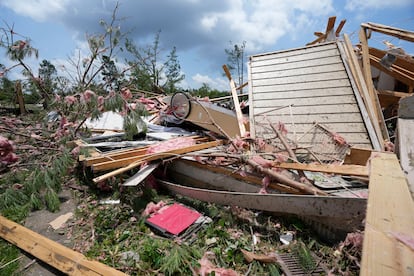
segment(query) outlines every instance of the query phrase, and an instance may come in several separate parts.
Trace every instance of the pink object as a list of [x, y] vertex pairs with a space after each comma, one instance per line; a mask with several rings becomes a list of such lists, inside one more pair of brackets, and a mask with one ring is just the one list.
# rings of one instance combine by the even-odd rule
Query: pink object
[[186, 137], [180, 137], [178, 138], [172, 139], [164, 142], [158, 143], [149, 147], [147, 150], [147, 154], [156, 153], [174, 150], [183, 148], [191, 146], [195, 144], [195, 142], [192, 138]]
[[147, 223], [148, 223], [156, 227], [174, 235], [177, 235], [187, 228], [197, 220], [201, 215], [201, 214], [194, 210], [192, 210], [186, 207], [176, 203], [164, 209], [162, 213], [158, 213], [147, 219]]

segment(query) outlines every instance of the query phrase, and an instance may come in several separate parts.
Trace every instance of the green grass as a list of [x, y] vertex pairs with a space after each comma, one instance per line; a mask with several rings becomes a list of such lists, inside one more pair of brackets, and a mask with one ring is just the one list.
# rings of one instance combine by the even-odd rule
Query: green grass
[[20, 252], [18, 248], [4, 240], [0, 240], [0, 276], [6, 276], [15, 275], [16, 272], [19, 268], [19, 262], [17, 259], [19, 256]]

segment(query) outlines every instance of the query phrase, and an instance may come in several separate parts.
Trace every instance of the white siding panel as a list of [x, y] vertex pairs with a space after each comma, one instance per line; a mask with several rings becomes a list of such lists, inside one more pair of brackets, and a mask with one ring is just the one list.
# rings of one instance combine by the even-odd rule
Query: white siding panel
[[[288, 139], [296, 139], [311, 129], [314, 123], [320, 123], [344, 137], [347, 142], [353, 145], [371, 148], [371, 142], [351, 85], [350, 81], [344, 66], [336, 43], [326, 44], [254, 56], [250, 57], [249, 70], [249, 81], [251, 128], [255, 137], [269, 138], [276, 136], [269, 125], [281, 122], [285, 124], [288, 130]], [[300, 145], [310, 145], [316, 143], [322, 143], [323, 134], [316, 132], [312, 135], [304, 135]]]

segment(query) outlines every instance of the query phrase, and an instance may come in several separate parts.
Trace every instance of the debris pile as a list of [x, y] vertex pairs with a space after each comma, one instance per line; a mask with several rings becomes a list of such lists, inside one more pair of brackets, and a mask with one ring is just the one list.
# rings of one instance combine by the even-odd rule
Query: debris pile
[[[303, 48], [253, 55], [249, 61], [249, 113], [243, 114], [238, 92], [245, 84], [237, 87], [227, 67], [222, 67], [229, 80], [233, 110], [217, 105], [215, 101], [202, 99], [180, 92], [170, 95], [143, 96], [125, 87], [106, 96], [99, 96], [91, 90], [57, 99], [63, 110], [78, 105], [70, 115], [58, 111], [47, 118], [49, 140], [45, 140], [35, 128], [28, 134], [13, 130], [13, 126], [24, 122], [3, 120], [5, 126], [0, 126], [0, 131], [49, 144], [53, 151], [62, 151], [54, 143], [72, 137], [72, 154], [78, 158], [78, 167], [87, 181], [107, 194], [113, 192], [121, 195], [115, 200], [109, 199], [100, 203], [89, 198], [82, 199], [93, 207], [93, 214], [88, 216], [86, 203], [79, 206], [80, 217], [78, 224], [70, 227], [72, 233], [82, 237], [75, 248], [83, 253], [89, 252], [104, 262], [120, 260], [121, 253], [117, 251], [100, 251], [98, 242], [130, 248], [116, 267], [133, 274], [149, 270], [154, 273], [192, 273], [198, 275], [239, 275], [240, 271], [247, 274], [255, 267], [255, 272], [281, 271], [287, 275], [329, 273], [348, 274], [347, 266], [362, 272], [387, 264], [390, 268], [396, 268], [397, 262], [391, 252], [385, 257], [375, 254], [373, 245], [379, 242], [393, 252], [397, 240], [402, 244], [399, 253], [403, 254], [404, 270], [413, 268], [412, 248], [407, 248], [414, 229], [412, 214], [414, 207], [409, 187], [413, 187], [411, 154], [413, 134], [400, 127], [412, 128], [414, 74], [412, 57], [390, 45], [390, 50], [382, 51], [368, 47], [368, 31], [376, 31], [412, 41], [413, 33], [371, 23], [361, 25], [358, 48], [353, 47], [346, 33], [343, 39], [339, 36], [346, 20], [342, 20], [335, 31], [335, 17], [330, 17], [325, 33], [317, 32], [318, 38]], [[328, 241], [343, 241], [335, 252], [335, 266], [328, 268], [320, 249], [316, 254], [309, 252], [315, 244], [307, 245], [297, 237], [294, 229], [281, 229], [279, 217], [303, 220]], [[33, 206], [41, 205], [41, 197], [57, 200], [50, 183], [59, 181], [58, 175], [46, 174], [50, 181], [45, 187], [24, 185]], [[0, 168], [9, 169], [19, 160], [12, 141], [0, 135]], [[374, 67], [408, 86], [406, 92], [381, 90], [381, 80], [373, 81]], [[245, 221], [247, 226], [237, 231], [229, 218]], [[62, 161], [59, 166], [62, 173], [74, 169], [70, 162]], [[381, 219], [375, 210], [381, 203], [388, 207]], [[87, 106], [96, 110], [84, 118], [77, 117]], [[92, 227], [92, 234], [87, 237], [87, 231], [77, 229], [79, 225]], [[401, 104], [397, 115], [384, 112]], [[132, 237], [139, 234], [152, 240], [137, 241]], [[395, 154], [385, 152], [394, 150], [398, 153], [404, 173]], [[40, 182], [39, 173], [30, 177], [36, 183]], [[119, 104], [116, 112], [110, 112], [109, 106]], [[387, 203], [386, 194], [392, 194], [393, 203]], [[99, 222], [105, 229], [98, 230], [93, 226]], [[67, 273], [58, 261], [54, 266]], [[141, 262], [146, 265], [150, 263], [156, 267], [139, 267]], [[162, 198], [165, 192], [175, 198]], [[396, 118], [398, 125], [387, 124]], [[384, 232], [380, 238], [375, 232]], [[261, 237], [269, 243], [260, 243]], [[5, 239], [16, 242], [11, 236]], [[387, 183], [393, 183], [393, 191]]]

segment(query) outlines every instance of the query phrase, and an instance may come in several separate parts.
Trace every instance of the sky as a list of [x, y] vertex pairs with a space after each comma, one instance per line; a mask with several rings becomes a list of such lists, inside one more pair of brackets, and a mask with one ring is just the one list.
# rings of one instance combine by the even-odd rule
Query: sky
[[[342, 19], [348, 20], [341, 32], [349, 35], [353, 43], [358, 43], [358, 33], [361, 23], [372, 22], [408, 30], [414, 31], [414, 0], [259, 0], [99, 0], [0, 0], [0, 27], [12, 26], [16, 32], [31, 39], [32, 46], [39, 50], [39, 60], [29, 60], [34, 71], [43, 59], [49, 60], [58, 68], [62, 65], [67, 65], [69, 58], [84, 53], [87, 35], [101, 32], [100, 20], [110, 21], [115, 5], [119, 4], [117, 16], [122, 32], [128, 32], [128, 36], [138, 45], [144, 46], [151, 44], [156, 33], [160, 31], [160, 47], [167, 53], [175, 46], [185, 80], [180, 85], [184, 88], [199, 88], [204, 83], [213, 89], [229, 90], [229, 82], [223, 75], [222, 65], [228, 61], [224, 50], [245, 42], [246, 63], [250, 55], [302, 47], [316, 38], [314, 31], [325, 32], [328, 17], [336, 16], [336, 27]], [[403, 48], [407, 53], [414, 55], [414, 44], [389, 36], [373, 32], [369, 42], [370, 46], [382, 49], [387, 49], [383, 41], [387, 40], [395, 45]], [[5, 55], [1, 52], [0, 63], [11, 66]]]

